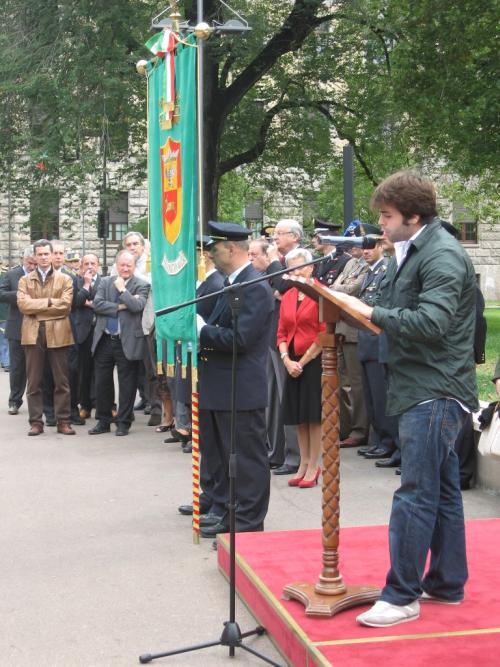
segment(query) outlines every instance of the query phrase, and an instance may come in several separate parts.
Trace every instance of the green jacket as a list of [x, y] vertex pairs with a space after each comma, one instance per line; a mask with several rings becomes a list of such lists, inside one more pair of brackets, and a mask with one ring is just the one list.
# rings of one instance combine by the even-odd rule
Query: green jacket
[[455, 398], [472, 410], [478, 409], [477, 390], [473, 350], [475, 323], [476, 278], [471, 260], [459, 243], [437, 223], [427, 224], [412, 244], [399, 270], [395, 259], [391, 260], [378, 294], [377, 302], [372, 315], [372, 321], [383, 329], [388, 337], [389, 351], [388, 355], [389, 383], [387, 402], [387, 415], [398, 415], [423, 401], [446, 397]]

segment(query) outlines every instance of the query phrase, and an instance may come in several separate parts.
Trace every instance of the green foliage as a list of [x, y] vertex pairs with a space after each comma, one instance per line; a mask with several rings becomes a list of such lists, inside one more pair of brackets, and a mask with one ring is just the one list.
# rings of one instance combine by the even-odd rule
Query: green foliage
[[[253, 30], [244, 36], [228, 35], [211, 38], [206, 45], [205, 91], [207, 132], [206, 197], [211, 214], [216, 216], [219, 191], [219, 219], [242, 220], [244, 199], [256, 190], [288, 198], [299, 208], [307, 205], [318, 188], [317, 214], [337, 220], [343, 216], [339, 140], [351, 142], [356, 156], [356, 216], [372, 220], [368, 204], [371, 187], [396, 169], [413, 165], [438, 174], [444, 168], [460, 176], [446, 182], [443, 189], [474, 210], [478, 216], [495, 218], [497, 193], [491, 183], [498, 183], [497, 68], [498, 0], [339, 0], [333, 4], [318, 0], [234, 0], [230, 4], [247, 18]], [[4, 0], [0, 19], [0, 175], [18, 203], [34, 190], [57, 189], [77, 210], [98, 193], [104, 168], [110, 165], [110, 187], [119, 190], [145, 178], [146, 81], [135, 72], [136, 60], [149, 56], [143, 45], [150, 35], [150, 21], [166, 4], [157, 0]], [[205, 0], [206, 20], [233, 18], [217, 0]], [[193, 23], [196, 15], [196, 1], [186, 0], [178, 5]]]
[[247, 200], [250, 188], [244, 177], [236, 171], [231, 171], [224, 175], [220, 182], [218, 216], [218, 220], [244, 224], [244, 207]]
[[478, 366], [476, 372], [479, 390], [479, 396], [481, 400], [490, 402], [498, 399], [492, 379], [499, 354], [500, 348], [500, 308], [485, 308], [485, 315], [487, 322], [486, 357], [486, 363]]

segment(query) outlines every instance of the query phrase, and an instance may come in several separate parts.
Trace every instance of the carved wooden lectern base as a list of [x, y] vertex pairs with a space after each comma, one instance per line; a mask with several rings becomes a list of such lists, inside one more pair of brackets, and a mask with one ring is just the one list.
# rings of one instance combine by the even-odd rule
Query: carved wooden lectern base
[[294, 599], [300, 601], [305, 607], [305, 613], [309, 616], [330, 617], [339, 612], [358, 605], [374, 602], [380, 597], [380, 589], [363, 586], [352, 586], [344, 587], [346, 591], [338, 595], [326, 595], [317, 593], [313, 584], [305, 582], [296, 582], [286, 586], [283, 590], [283, 597], [285, 600]]
[[286, 585], [282, 595], [286, 599], [296, 599], [304, 604], [306, 615], [313, 616], [332, 616], [338, 612], [357, 605], [369, 603], [378, 599], [380, 595], [380, 589], [370, 586], [346, 586], [339, 571], [339, 552], [340, 480], [339, 424], [339, 381], [337, 367], [337, 344], [335, 332], [335, 323], [342, 317], [350, 317], [357, 321], [357, 325], [370, 330], [374, 333], [380, 333], [380, 329], [367, 320], [362, 321], [359, 315], [350, 313], [325, 286], [314, 284], [303, 284], [294, 281], [294, 286], [319, 301], [320, 322], [326, 322], [326, 332], [321, 335], [323, 351], [322, 356], [322, 438], [323, 460], [323, 496], [322, 533], [323, 551], [322, 556], [323, 568], [316, 585], [309, 582], [297, 582]]

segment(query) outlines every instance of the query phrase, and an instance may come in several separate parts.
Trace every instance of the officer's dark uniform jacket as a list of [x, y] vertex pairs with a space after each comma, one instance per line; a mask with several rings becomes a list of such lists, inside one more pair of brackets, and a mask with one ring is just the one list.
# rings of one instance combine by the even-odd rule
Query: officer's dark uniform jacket
[[[379, 336], [368, 331], [360, 330], [358, 333], [358, 358], [362, 361], [377, 361], [381, 363], [387, 363], [387, 340], [383, 331]], [[377, 293], [381, 282], [385, 276], [388, 263], [388, 258], [383, 258], [376, 263], [373, 269], [369, 267], [358, 298], [371, 307], [375, 305]]]
[[[238, 326], [237, 347], [238, 351], [236, 405], [236, 410], [253, 410], [267, 407], [267, 359], [274, 303], [271, 289], [266, 280], [244, 289], [243, 296], [243, 305], [238, 315]], [[199, 408], [209, 410], [230, 410], [233, 333], [231, 311], [225, 296], [221, 295], [200, 334], [199, 375]], [[262, 275], [250, 264], [238, 274], [234, 282], [241, 283], [254, 279]]]

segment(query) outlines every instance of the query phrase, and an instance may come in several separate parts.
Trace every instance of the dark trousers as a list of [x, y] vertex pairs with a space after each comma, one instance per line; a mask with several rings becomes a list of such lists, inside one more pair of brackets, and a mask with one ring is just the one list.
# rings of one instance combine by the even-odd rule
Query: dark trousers
[[51, 369], [54, 383], [53, 400], [55, 417], [58, 422], [70, 422], [70, 391], [68, 361], [68, 347], [48, 348], [46, 343], [45, 326], [40, 326], [39, 332], [36, 344], [24, 346], [26, 362], [27, 384], [27, 393], [26, 393], [30, 423], [37, 422], [43, 422], [43, 407], [42, 384], [45, 360], [47, 359]]
[[111, 412], [114, 400], [114, 383], [113, 372], [116, 365], [118, 375], [119, 397], [117, 423], [129, 428], [132, 421], [134, 403], [136, 395], [139, 361], [131, 361], [126, 358], [119, 338], [113, 338], [107, 334], [103, 334], [97, 346], [94, 356], [96, 402], [96, 416], [100, 422], [107, 425], [111, 422], [112, 416]]
[[269, 450], [268, 455], [270, 464], [276, 465], [284, 463], [295, 467], [299, 465], [300, 459], [296, 429], [293, 425], [284, 425], [281, 406], [283, 395], [283, 390], [287, 372], [281, 359], [278, 350], [270, 347], [267, 364], [269, 405], [266, 410], [267, 437]]
[[361, 367], [357, 352], [357, 343], [344, 342], [337, 347], [338, 367], [340, 386], [340, 420], [341, 440], [350, 437], [362, 440], [367, 440], [369, 432], [369, 427], [362, 382], [362, 374]]
[[[236, 435], [235, 452], [236, 456], [235, 475], [236, 503], [236, 530], [240, 532], [263, 530], [264, 521], [268, 508], [270, 492], [270, 473], [267, 453], [265, 413], [264, 409], [236, 412]], [[229, 465], [230, 443], [230, 423], [231, 415], [229, 411], [219, 411], [199, 410], [199, 418], [201, 455], [204, 459], [212, 481], [212, 511], [222, 515], [227, 514], [227, 505], [229, 501]]]
[[9, 405], [14, 405], [19, 408], [23, 402], [23, 397], [26, 387], [26, 365], [24, 349], [19, 340], [15, 339], [9, 339], [10, 371], [9, 378], [10, 384]]
[[365, 398], [365, 402], [369, 421], [373, 429], [375, 436], [375, 441], [373, 444], [392, 454], [399, 447], [398, 422], [398, 417], [386, 417], [387, 372], [386, 366], [374, 360], [361, 361], [363, 390]]
[[94, 361], [91, 352], [93, 337], [94, 327], [92, 327], [86, 339], [78, 345], [78, 394], [80, 406], [90, 412], [93, 404], [93, 381]]
[[467, 414], [463, 425], [455, 444], [455, 450], [459, 460], [460, 481], [462, 486], [466, 488], [472, 483], [475, 471], [476, 463], [476, 447], [474, 435], [474, 430], [472, 414]]

